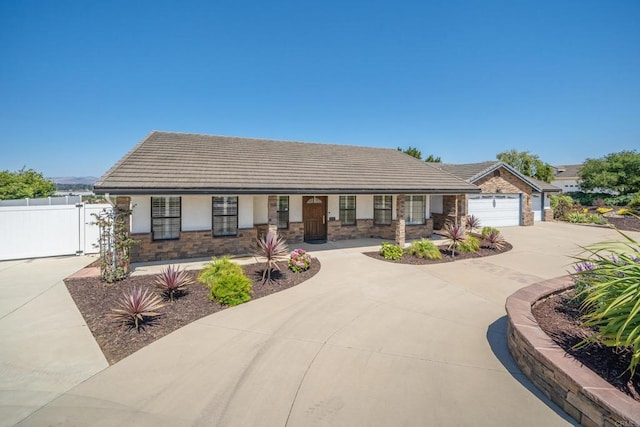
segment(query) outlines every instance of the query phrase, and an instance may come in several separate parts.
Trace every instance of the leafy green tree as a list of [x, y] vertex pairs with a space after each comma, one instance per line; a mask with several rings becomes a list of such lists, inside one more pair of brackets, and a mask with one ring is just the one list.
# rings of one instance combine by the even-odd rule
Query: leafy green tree
[[52, 195], [55, 191], [55, 183], [44, 178], [42, 174], [32, 169], [25, 170], [25, 167], [20, 170], [15, 172], [11, 172], [7, 170], [0, 171], [0, 200], [30, 198], [47, 197]]
[[539, 156], [526, 151], [521, 152], [515, 149], [511, 149], [497, 154], [496, 158], [501, 161], [508, 164], [521, 173], [528, 176], [547, 182], [551, 182], [555, 176], [551, 165], [541, 160]]
[[[420, 150], [414, 147], [407, 147], [409, 148], [403, 150], [400, 146], [396, 149], [420, 160], [422, 160], [422, 154]], [[435, 156], [431, 154], [424, 159], [425, 162], [441, 162], [441, 158], [439, 156]]]
[[615, 192], [622, 194], [628, 194], [640, 192], [640, 153], [634, 150], [611, 153], [601, 158], [595, 159], [587, 159], [578, 172], [581, 189], [585, 191], [590, 191], [596, 189]]
[[398, 146], [397, 150], [416, 158], [420, 160], [422, 157], [421, 151], [414, 147], [411, 147], [411, 146], [404, 150]]

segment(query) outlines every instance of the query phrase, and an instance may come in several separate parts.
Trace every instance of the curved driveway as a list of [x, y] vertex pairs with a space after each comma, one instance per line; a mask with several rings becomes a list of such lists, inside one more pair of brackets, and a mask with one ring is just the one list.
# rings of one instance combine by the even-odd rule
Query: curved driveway
[[506, 297], [527, 284], [565, 274], [569, 258], [582, 245], [614, 237], [615, 233], [609, 229], [540, 222], [533, 227], [504, 228], [503, 232], [515, 248], [507, 254], [481, 259], [429, 266], [398, 265], [381, 262], [362, 255], [357, 248], [318, 251], [314, 254], [323, 262], [321, 272], [308, 282], [286, 291], [208, 316], [158, 341], [85, 381], [23, 421], [22, 425], [134, 426], [424, 426], [435, 425], [539, 426], [569, 425], [572, 421], [554, 405], [540, 395], [516, 367], [506, 349], [504, 307]]

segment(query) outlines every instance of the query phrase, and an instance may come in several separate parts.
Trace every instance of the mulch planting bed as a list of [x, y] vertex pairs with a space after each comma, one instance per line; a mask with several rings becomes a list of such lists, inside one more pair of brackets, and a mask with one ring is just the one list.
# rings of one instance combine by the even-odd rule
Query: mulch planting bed
[[636, 218], [632, 216], [606, 216], [607, 221], [613, 225], [620, 230], [627, 231], [640, 231], [640, 219]]
[[[132, 276], [111, 285], [101, 282], [98, 277], [65, 279], [65, 284], [109, 363], [113, 364], [158, 339], [200, 318], [228, 307], [212, 301], [208, 297], [209, 291], [207, 287], [197, 281], [189, 286], [186, 294], [172, 302], [167, 301], [165, 306], [160, 309], [162, 314], [143, 326], [139, 332], [108, 317], [111, 309], [117, 307], [117, 301], [122, 298], [123, 293], [135, 286], [155, 290], [156, 275]], [[272, 273], [272, 283], [262, 285], [263, 263], [242, 266], [244, 272], [253, 282], [253, 300], [300, 284], [317, 274], [321, 267], [319, 261], [313, 257], [310, 269], [301, 273], [294, 273], [288, 270], [286, 261], [279, 262], [280, 272], [276, 271]], [[194, 279], [200, 271], [190, 271], [189, 273]]]
[[613, 386], [636, 400], [640, 402], [640, 372], [633, 376], [626, 370], [631, 359], [631, 351], [621, 351], [598, 344], [592, 344], [577, 349], [573, 347], [587, 337], [593, 334], [593, 330], [580, 327], [580, 312], [576, 303], [571, 301], [575, 294], [574, 289], [565, 292], [553, 295], [536, 303], [532, 308], [532, 312], [543, 331], [548, 335], [562, 348], [580, 362], [603, 378]]
[[482, 247], [476, 253], [455, 251], [455, 258], [450, 251], [443, 248], [439, 248], [443, 258], [439, 260], [434, 260], [412, 256], [405, 253], [400, 260], [387, 260], [377, 252], [368, 252], [363, 254], [373, 258], [388, 262], [403, 264], [423, 265], [432, 264], [436, 264], [455, 261], [459, 260], [480, 258], [506, 252], [512, 249], [512, 245], [508, 243], [505, 243], [503, 248], [499, 250]]

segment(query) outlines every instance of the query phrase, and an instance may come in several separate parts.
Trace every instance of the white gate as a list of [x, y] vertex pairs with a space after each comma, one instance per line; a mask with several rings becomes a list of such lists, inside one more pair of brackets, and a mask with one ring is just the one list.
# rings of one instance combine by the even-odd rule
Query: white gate
[[89, 205], [80, 203], [67, 205], [25, 206], [8, 206], [0, 207], [0, 260], [67, 255], [98, 252], [97, 246], [99, 235], [99, 227], [92, 223], [96, 220], [90, 215], [111, 208], [109, 204]]

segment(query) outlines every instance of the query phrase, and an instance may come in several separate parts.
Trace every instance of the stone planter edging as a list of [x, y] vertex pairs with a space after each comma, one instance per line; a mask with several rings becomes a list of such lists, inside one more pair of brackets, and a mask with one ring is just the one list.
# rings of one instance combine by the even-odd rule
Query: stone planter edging
[[532, 305], [539, 300], [572, 287], [573, 283], [568, 275], [535, 284], [521, 289], [508, 297], [505, 307], [508, 315], [507, 340], [509, 351], [519, 367], [538, 389], [580, 423], [585, 426], [640, 426], [640, 403], [621, 392], [563, 350], [540, 328], [531, 311]]

